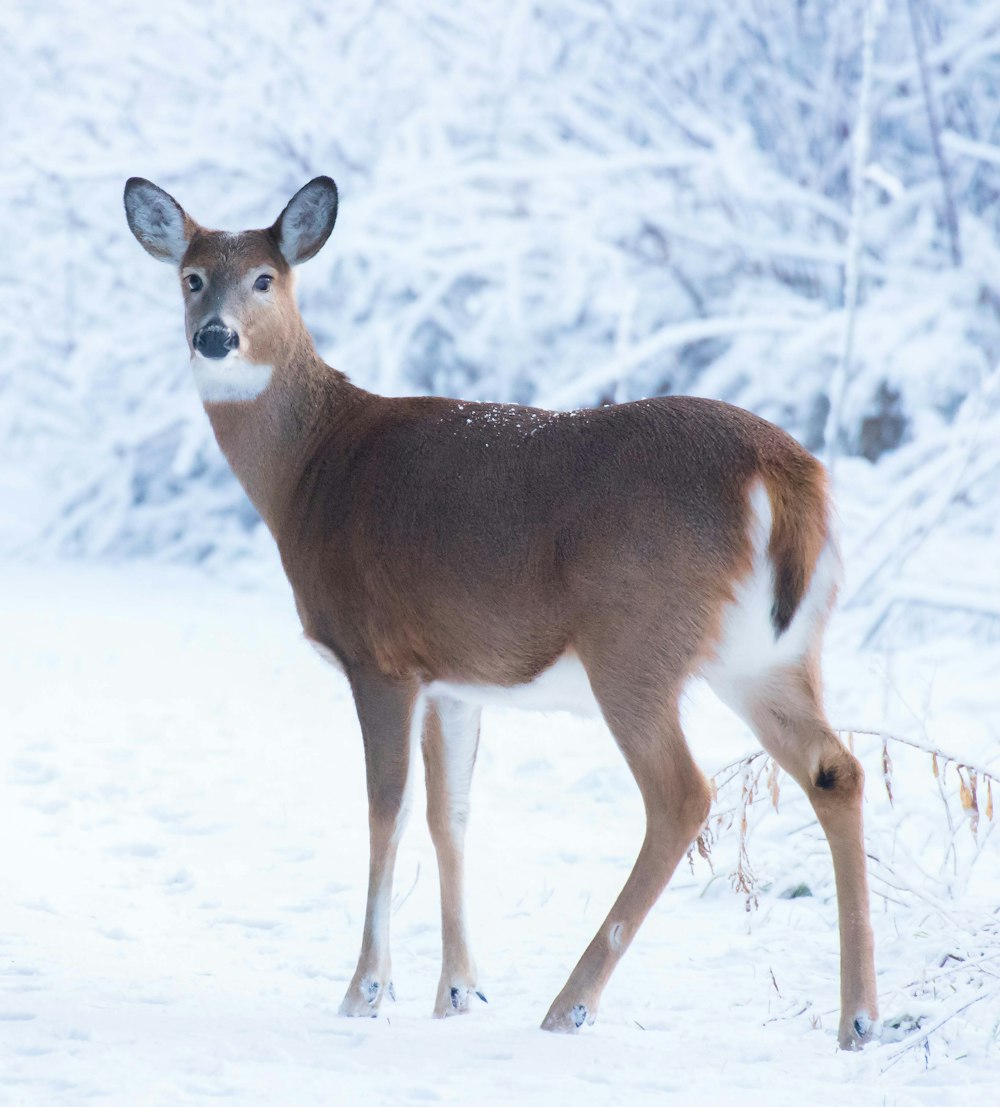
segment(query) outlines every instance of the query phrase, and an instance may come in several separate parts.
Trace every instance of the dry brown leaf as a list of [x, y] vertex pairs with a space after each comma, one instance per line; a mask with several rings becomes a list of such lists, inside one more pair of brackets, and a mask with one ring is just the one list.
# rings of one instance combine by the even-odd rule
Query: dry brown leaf
[[777, 811], [779, 807], [780, 788], [779, 781], [779, 769], [776, 763], [772, 761], [770, 765], [768, 782], [769, 786], [769, 791], [773, 807]]
[[958, 771], [960, 782], [960, 797], [961, 805], [964, 810], [970, 810], [973, 806], [973, 796], [960, 766]]
[[979, 821], [979, 811], [977, 789], [977, 775], [975, 771], [970, 771], [971, 812], [970, 827], [973, 836], [977, 836]]
[[990, 780], [988, 778], [987, 786], [986, 817], [991, 821], [993, 820], [994, 808], [993, 808], [992, 785]]
[[940, 777], [940, 773], [936, 751], [932, 753], [932, 764], [933, 774], [936, 779]]
[[883, 740], [882, 761], [884, 785], [891, 805], [894, 805], [894, 801], [892, 789], [892, 761], [888, 751], [887, 741]]

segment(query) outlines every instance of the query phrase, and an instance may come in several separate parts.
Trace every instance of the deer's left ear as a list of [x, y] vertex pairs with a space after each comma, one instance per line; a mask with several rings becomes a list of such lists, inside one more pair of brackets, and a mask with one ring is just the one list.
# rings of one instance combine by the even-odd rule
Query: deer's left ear
[[334, 182], [330, 177], [320, 176], [309, 182], [294, 195], [271, 228], [283, 256], [290, 265], [294, 266], [313, 257], [323, 246], [331, 233], [336, 219], [338, 206], [338, 192]]
[[179, 265], [191, 238], [197, 229], [197, 224], [184, 211], [174, 198], [151, 182], [142, 178], [133, 177], [127, 181], [124, 193], [124, 202], [128, 223], [134, 235], [146, 251], [159, 260]]

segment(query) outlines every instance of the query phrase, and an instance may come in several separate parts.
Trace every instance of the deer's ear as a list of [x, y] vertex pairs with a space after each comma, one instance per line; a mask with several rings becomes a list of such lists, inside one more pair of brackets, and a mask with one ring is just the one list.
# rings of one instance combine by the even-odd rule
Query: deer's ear
[[179, 265], [187, 246], [198, 225], [188, 216], [173, 197], [149, 181], [142, 178], [132, 177], [125, 184], [124, 203], [129, 226], [137, 240], [150, 255], [159, 260]]
[[336, 219], [338, 206], [338, 192], [333, 179], [321, 175], [309, 182], [294, 195], [271, 228], [283, 256], [290, 265], [294, 266], [313, 257], [322, 247], [331, 233]]

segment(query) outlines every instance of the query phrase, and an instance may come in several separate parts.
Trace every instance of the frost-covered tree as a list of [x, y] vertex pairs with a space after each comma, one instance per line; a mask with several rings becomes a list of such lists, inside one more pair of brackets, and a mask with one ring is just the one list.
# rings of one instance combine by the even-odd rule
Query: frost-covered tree
[[[301, 277], [302, 308], [325, 357], [367, 387], [386, 392], [431, 391], [571, 407], [669, 391], [697, 391], [754, 407], [820, 450], [841, 346], [865, 3], [803, 4], [790, 0], [692, 5], [673, 0], [559, 0], [544, 5], [457, 0], [397, 4], [293, 2], [282, 5], [125, 2], [27, 4], [5, 5], [0, 38], [6, 81], [0, 219], [9, 257], [0, 270], [5, 304], [0, 323], [0, 545], [7, 550], [228, 559], [252, 553], [260, 527], [218, 455], [190, 384], [174, 275], [150, 270], [127, 231], [119, 199], [124, 178], [141, 173], [169, 189], [204, 223], [236, 228], [270, 222], [289, 193], [317, 172], [335, 176], [343, 199], [332, 244]], [[944, 441], [956, 419], [997, 417], [991, 374], [1000, 354], [1000, 258], [996, 246], [1000, 181], [1000, 12], [975, 0], [889, 0], [874, 41], [852, 366], [839, 419], [842, 453], [874, 459], [906, 442]]]

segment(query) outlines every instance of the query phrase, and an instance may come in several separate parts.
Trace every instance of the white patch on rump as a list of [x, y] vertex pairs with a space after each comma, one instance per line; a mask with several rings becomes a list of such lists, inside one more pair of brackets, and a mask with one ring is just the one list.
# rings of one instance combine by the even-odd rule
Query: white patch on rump
[[273, 374], [273, 366], [249, 361], [237, 354], [231, 353], [220, 359], [206, 358], [196, 352], [190, 360], [197, 388], [204, 403], [246, 402], [254, 400], [267, 388]]
[[747, 694], [768, 673], [800, 662], [814, 645], [817, 631], [829, 613], [841, 575], [841, 562], [835, 542], [831, 537], [821, 550], [805, 592], [787, 629], [777, 638], [771, 615], [775, 597], [774, 567], [767, 552], [773, 523], [770, 499], [764, 484], [757, 482], [750, 491], [750, 535], [753, 557], [751, 572], [734, 588], [734, 600], [725, 609], [720, 637], [713, 657], [702, 666], [701, 673], [722, 700], [742, 714]]
[[531, 682], [512, 686], [466, 684], [446, 681], [436, 681], [430, 685], [429, 693], [446, 695], [465, 702], [485, 706], [511, 707], [533, 711], [565, 711], [584, 717], [600, 717], [601, 712], [593, 693], [585, 670], [577, 655], [568, 650]]

